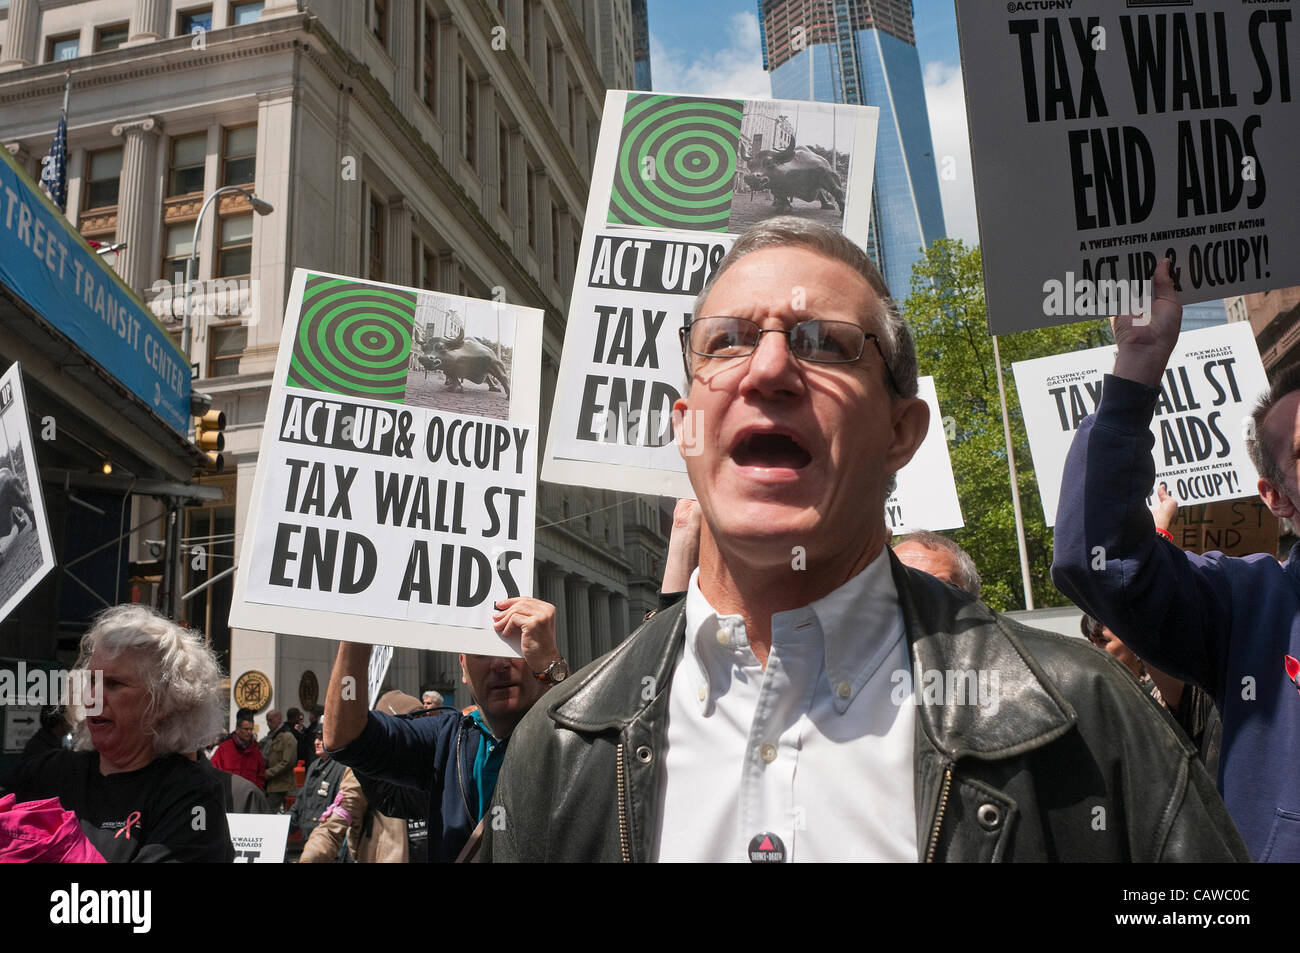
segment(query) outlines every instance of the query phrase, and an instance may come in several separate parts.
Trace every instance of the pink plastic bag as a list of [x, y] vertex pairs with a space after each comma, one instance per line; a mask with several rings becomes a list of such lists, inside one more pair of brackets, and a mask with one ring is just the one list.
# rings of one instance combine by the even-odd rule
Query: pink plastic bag
[[107, 863], [85, 836], [74, 813], [63, 809], [57, 798], [19, 803], [13, 794], [0, 798], [0, 863], [40, 862], [45, 863]]

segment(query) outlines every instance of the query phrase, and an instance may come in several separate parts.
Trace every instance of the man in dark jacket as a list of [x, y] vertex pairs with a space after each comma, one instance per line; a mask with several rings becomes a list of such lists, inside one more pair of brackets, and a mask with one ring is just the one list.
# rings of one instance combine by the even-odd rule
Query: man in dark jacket
[[[1113, 373], [1104, 378], [1098, 410], [1082, 422], [1068, 455], [1063, 476], [1052, 573], [1055, 584], [1089, 614], [1102, 622], [1141, 658], [1163, 672], [1210, 693], [1223, 718], [1218, 787], [1255, 861], [1300, 861], [1300, 780], [1295, 753], [1300, 745], [1300, 695], [1285, 662], [1300, 655], [1300, 555], [1295, 548], [1281, 565], [1271, 553], [1236, 558], [1213, 552], [1202, 555], [1187, 553], [1158, 535], [1145, 502], [1155, 480], [1151, 421], [1157, 409], [1171, 410], [1162, 382], [1182, 324], [1167, 261], [1155, 273], [1153, 313], [1142, 322], [1126, 315], [1115, 320], [1117, 356]], [[1262, 500], [1277, 517], [1298, 518], [1297, 450], [1300, 446], [1300, 366], [1277, 373], [1272, 389], [1244, 423]]]
[[489, 805], [505, 751], [516, 725], [550, 687], [568, 676], [567, 664], [556, 648], [554, 606], [540, 600], [522, 597], [501, 601], [493, 618], [494, 629], [505, 639], [518, 641], [521, 658], [461, 654], [462, 680], [469, 686], [478, 708], [466, 715], [447, 709], [412, 721], [368, 709], [364, 691], [344, 690], [366, 685], [371, 645], [341, 642], [329, 684], [325, 718], [325, 743], [332, 756], [361, 775], [424, 792], [428, 805], [428, 861], [454, 862]]
[[316, 758], [307, 770], [301, 792], [293, 804], [291, 811], [292, 824], [302, 832], [304, 843], [309, 839], [322, 814], [333, 803], [345, 770], [345, 765], [330, 757], [330, 753], [323, 748], [319, 730], [314, 740]]
[[1245, 853], [1209, 778], [1176, 732], [1118, 665], [1081, 642], [1018, 626], [957, 589], [901, 565], [889, 549], [883, 508], [895, 474], [914, 454], [929, 428], [911, 338], [872, 262], [842, 234], [802, 219], [776, 217], [745, 233], [708, 279], [683, 340], [690, 390], [673, 408], [678, 440], [703, 517], [698, 564], [683, 601], [653, 617], [610, 655], [599, 659], [529, 713], [518, 726], [491, 808], [506, 820], [485, 830], [481, 857], [488, 860], [936, 861], [1245, 859]]

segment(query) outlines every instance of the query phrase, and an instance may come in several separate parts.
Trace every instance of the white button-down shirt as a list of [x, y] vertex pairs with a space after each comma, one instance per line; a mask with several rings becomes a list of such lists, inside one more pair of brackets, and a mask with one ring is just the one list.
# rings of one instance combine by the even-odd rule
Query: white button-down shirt
[[910, 669], [902, 616], [887, 554], [883, 551], [867, 568], [835, 591], [805, 607], [775, 614], [766, 670], [752, 653], [741, 616], [719, 616], [700, 592], [697, 569], [690, 581], [686, 604], [686, 645], [670, 689], [658, 860], [748, 862], [750, 841], [760, 833], [777, 834], [790, 861], [917, 861], [913, 763], [915, 715], [910, 681], [893, 675]]

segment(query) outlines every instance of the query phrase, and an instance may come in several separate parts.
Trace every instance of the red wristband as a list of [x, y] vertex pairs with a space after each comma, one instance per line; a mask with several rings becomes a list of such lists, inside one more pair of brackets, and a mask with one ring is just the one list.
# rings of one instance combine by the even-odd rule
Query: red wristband
[[1158, 527], [1155, 528], [1156, 533], [1173, 543], [1174, 541], [1171, 534], [1168, 530]]

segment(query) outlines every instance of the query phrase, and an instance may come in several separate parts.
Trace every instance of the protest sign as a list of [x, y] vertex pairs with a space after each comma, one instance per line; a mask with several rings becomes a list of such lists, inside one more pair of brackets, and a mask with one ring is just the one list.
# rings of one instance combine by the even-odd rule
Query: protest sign
[[[833, 226], [861, 245], [866, 246], [878, 108], [787, 101], [752, 101], [610, 91], [606, 98], [542, 473], [549, 482], [689, 498], [694, 496], [672, 430], [672, 405], [686, 390], [679, 334], [706, 279], [740, 233], [753, 223], [787, 213]], [[685, 429], [688, 445], [694, 421], [688, 416]]]
[[388, 645], [378, 645], [372, 650], [368, 668], [368, 696], [369, 704], [373, 707], [377, 702], [393, 656], [393, 647]]
[[886, 521], [892, 534], [898, 535], [922, 529], [936, 531], [961, 528], [964, 523], [956, 490], [947, 441], [948, 430], [941, 415], [933, 376], [918, 378], [918, 396], [925, 400], [930, 410], [929, 428], [922, 444], [910, 462], [898, 473], [896, 490], [887, 500], [885, 509]]
[[1234, 557], [1261, 553], [1275, 556], [1278, 546], [1278, 520], [1257, 495], [1244, 499], [1203, 504], [1181, 505], [1169, 530], [1175, 544], [1185, 550], [1198, 553], [1217, 551]]
[[283, 863], [285, 854], [291, 818], [289, 814], [248, 814], [228, 813], [226, 817], [235, 854], [234, 863], [252, 863], [275, 864]]
[[957, 9], [990, 328], [995, 334], [1145, 310], [1148, 280], [1161, 257], [1170, 257], [1176, 289], [1184, 302], [1196, 302], [1300, 283], [1300, 259], [1293, 255], [1300, 229], [1289, 184], [1300, 119], [1292, 88], [1300, 45], [1289, 6], [1223, 0], [1171, 3], [1164, 0], [1021, 0], [1004, 4], [960, 3]]
[[[1249, 324], [1242, 322], [1182, 334], [1166, 368], [1152, 424], [1156, 478], [1184, 505], [1243, 498], [1256, 494], [1258, 477], [1245, 446], [1253, 405], [1269, 386]], [[1114, 368], [1115, 347], [1103, 347], [1012, 364], [1047, 525], [1054, 525], [1066, 455], [1082, 420], [1097, 409], [1104, 376]]]
[[51, 533], [48, 524], [19, 364], [15, 361], [0, 379], [0, 621], [7, 617], [27, 595], [55, 566]]
[[502, 655], [518, 653], [490, 628], [494, 601], [532, 592], [536, 447], [542, 313], [536, 310], [298, 270], [289, 298], [230, 614], [231, 626], [397, 646]]

